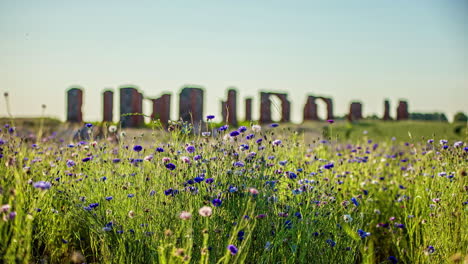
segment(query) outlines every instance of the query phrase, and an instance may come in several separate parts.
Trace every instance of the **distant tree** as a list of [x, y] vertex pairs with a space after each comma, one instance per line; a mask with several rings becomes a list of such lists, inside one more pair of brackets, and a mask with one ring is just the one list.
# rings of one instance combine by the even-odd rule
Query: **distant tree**
[[462, 112], [457, 112], [454, 116], [454, 122], [467, 122], [468, 120], [468, 116], [466, 115]]
[[445, 114], [443, 113], [410, 113], [410, 119], [413, 120], [435, 121], [440, 121], [447, 122], [448, 120]]

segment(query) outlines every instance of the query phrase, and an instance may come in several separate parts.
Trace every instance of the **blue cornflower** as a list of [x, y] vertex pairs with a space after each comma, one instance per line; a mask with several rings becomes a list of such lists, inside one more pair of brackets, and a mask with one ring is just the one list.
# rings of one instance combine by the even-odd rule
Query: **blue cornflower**
[[194, 178], [194, 181], [197, 183], [199, 183], [203, 181], [204, 179], [204, 177], [198, 176]]
[[39, 189], [43, 190], [47, 190], [50, 189], [51, 185], [51, 183], [49, 182], [43, 181], [39, 181], [34, 183], [33, 182], [33, 187]]
[[72, 167], [76, 165], [76, 163], [72, 160], [67, 160], [66, 164], [68, 167]]
[[155, 149], [157, 150], [155, 151], [160, 152], [164, 152], [164, 149], [160, 147], [159, 147]]
[[133, 148], [134, 151], [139, 152], [143, 150], [143, 147], [140, 145], [135, 145]]
[[336, 244], [336, 242], [330, 239], [327, 239], [326, 242], [327, 243], [332, 247], [334, 247]]
[[259, 144], [264, 140], [261, 138], [260, 138], [256, 140], [256, 143]]
[[90, 157], [86, 157], [82, 159], [82, 162], [87, 162], [92, 159]]
[[88, 123], [87, 122], [86, 127], [90, 128], [94, 126], [92, 125], [94, 124]]
[[171, 195], [173, 193], [173, 189], [171, 188], [170, 188], [166, 190], [165, 189], [164, 193], [166, 196]]
[[351, 201], [355, 206], [359, 206], [359, 204], [356, 198], [352, 197], [351, 200]]
[[362, 229], [358, 229], [358, 231], [357, 231], [360, 237], [363, 238], [370, 236], [370, 233], [368, 232], [363, 231]]
[[389, 256], [388, 259], [392, 264], [397, 264], [398, 262], [397, 258], [393, 256]]
[[288, 175], [289, 178], [292, 179], [296, 179], [297, 178], [297, 174], [293, 172], [289, 172]]
[[121, 160], [117, 158], [115, 159], [113, 159], [112, 162], [115, 163], [119, 163]]
[[238, 248], [234, 245], [230, 244], [232, 245], [228, 245], [227, 249], [230, 251], [231, 255], [236, 255], [238, 252]]
[[214, 179], [212, 178], [208, 178], [204, 181], [208, 184], [210, 184], [214, 182]]
[[174, 170], [176, 167], [176, 165], [172, 163], [169, 163], [165, 165], [166, 168], [170, 170]]
[[271, 126], [269, 127], [274, 127], [272, 128], [277, 127], [280, 125], [277, 123], [273, 123], [269, 125]]
[[195, 147], [191, 145], [190, 145], [186, 147], [186, 151], [189, 153], [191, 153], [195, 152]]
[[238, 232], [237, 236], [239, 241], [242, 241], [244, 238], [245, 232], [242, 230]]
[[113, 198], [114, 197], [110, 196], [105, 198], [107, 201], [111, 201]]
[[225, 131], [230, 127], [228, 125], [224, 125], [222, 126], [217, 130], [221, 131]]
[[95, 208], [100, 205], [98, 204], [100, 203], [91, 203], [90, 205], [89, 203], [89, 208]]
[[236, 137], [236, 136], [240, 135], [239, 131], [235, 130], [233, 131], [231, 131], [229, 135], [232, 137]]
[[128, 194], [127, 196], [128, 198], [132, 198], [136, 195], [134, 194]]
[[240, 126], [238, 129], [239, 132], [242, 133], [248, 130], [247, 129], [245, 126]]
[[221, 206], [222, 202], [222, 200], [218, 199], [213, 199], [212, 202], [213, 206], [217, 207]]
[[208, 115], [206, 116], [207, 120], [211, 120], [215, 118], [215, 116], [213, 115]]
[[247, 138], [245, 139], [250, 140], [256, 136], [254, 134], [250, 134], [245, 137]]
[[334, 164], [332, 163], [328, 163], [330, 164], [326, 164], [322, 167], [324, 167], [324, 169], [330, 169], [334, 167]]

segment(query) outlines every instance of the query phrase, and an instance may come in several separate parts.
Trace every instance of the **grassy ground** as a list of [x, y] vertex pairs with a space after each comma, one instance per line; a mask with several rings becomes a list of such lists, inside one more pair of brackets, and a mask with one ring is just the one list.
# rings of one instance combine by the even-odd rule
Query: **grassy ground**
[[1, 132], [0, 195], [1, 214], [0, 229], [0, 255], [5, 263], [84, 263], [345, 263], [446, 263], [467, 260], [468, 251], [467, 148], [464, 131], [458, 136], [454, 125], [434, 123], [391, 123], [369, 122], [352, 125], [341, 123], [327, 125], [319, 123], [288, 127], [263, 127], [261, 131], [250, 128], [233, 133], [233, 129], [208, 136], [193, 136], [176, 129], [170, 133], [131, 131], [118, 142], [105, 140], [113, 133], [106, 133], [102, 140], [74, 141], [73, 146], [56, 135], [44, 133], [36, 145], [4, 127]]

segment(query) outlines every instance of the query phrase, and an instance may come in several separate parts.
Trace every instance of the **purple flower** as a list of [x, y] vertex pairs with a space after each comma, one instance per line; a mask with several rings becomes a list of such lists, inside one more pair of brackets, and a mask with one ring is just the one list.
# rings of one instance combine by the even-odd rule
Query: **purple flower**
[[221, 131], [225, 131], [230, 127], [228, 125], [224, 125], [222, 126], [217, 130]]
[[239, 132], [242, 133], [248, 130], [247, 129], [245, 126], [240, 126], [238, 129]]
[[271, 125], [269, 126], [274, 128], [279, 126], [279, 124], [277, 123], [276, 123], [269, 124]]
[[72, 160], [67, 160], [66, 164], [68, 167], [72, 167], [76, 165], [76, 163]]
[[155, 151], [160, 152], [164, 152], [164, 149], [160, 147], [159, 147], [155, 149], [157, 150]]
[[51, 183], [49, 182], [43, 181], [39, 181], [34, 183], [33, 182], [33, 187], [36, 188], [43, 190], [47, 190], [50, 189], [51, 185]]
[[208, 115], [206, 116], [207, 120], [211, 120], [215, 118], [215, 116], [213, 115]]
[[208, 184], [210, 184], [214, 182], [214, 179], [212, 178], [208, 178], [204, 181]]
[[143, 150], [143, 147], [140, 145], [135, 145], [133, 148], [134, 151], [139, 152]]
[[189, 153], [191, 153], [195, 152], [195, 147], [191, 145], [190, 145], [186, 147], [186, 151]]
[[111, 196], [104, 198], [108, 201], [112, 200], [114, 198]]
[[360, 237], [363, 238], [370, 236], [370, 233], [368, 232], [363, 231], [362, 229], [358, 229], [358, 231], [357, 231]]
[[393, 264], [397, 264], [398, 262], [397, 258], [393, 256], [388, 257], [388, 260]]
[[176, 167], [176, 165], [172, 163], [169, 163], [165, 165], [166, 168], [170, 170], [174, 170]]
[[238, 252], [238, 248], [234, 245], [230, 244], [232, 245], [228, 245], [227, 249], [230, 251], [231, 255], [236, 255]]
[[218, 199], [213, 199], [212, 202], [213, 206], [217, 207], [221, 206], [222, 202], [222, 200]]
[[356, 198], [354, 196], [353, 198], [352, 196], [351, 201], [355, 206], [359, 206], [359, 204]]
[[334, 122], [334, 120], [332, 119], [328, 119], [327, 121], [328, 123], [333, 124]]
[[87, 122], [86, 127], [90, 128], [94, 126], [92, 125], [94, 124], [88, 123]]
[[325, 164], [324, 167], [324, 169], [330, 169], [334, 167], [334, 164], [332, 163], [328, 163], [330, 164]]
[[235, 137], [239, 135], [240, 135], [239, 131], [235, 130], [229, 133], [231, 134], [228, 134], [232, 137]]
[[89, 157], [85, 157], [87, 158], [84, 158], [83, 157], [82, 162], [87, 162], [92, 159]]

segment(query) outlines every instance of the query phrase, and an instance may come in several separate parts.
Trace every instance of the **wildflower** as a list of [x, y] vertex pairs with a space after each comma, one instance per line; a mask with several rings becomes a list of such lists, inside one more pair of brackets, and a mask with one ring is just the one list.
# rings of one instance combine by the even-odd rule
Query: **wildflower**
[[363, 238], [370, 236], [370, 233], [368, 232], [363, 231], [362, 229], [358, 229], [358, 231], [357, 231], [360, 237]]
[[330, 239], [327, 239], [326, 242], [327, 243], [331, 246], [329, 247], [334, 247], [336, 244], [336, 242]]
[[214, 182], [214, 179], [212, 178], [208, 178], [204, 181], [208, 184], [210, 184]]
[[115, 133], [117, 131], [117, 127], [115, 125], [111, 125], [110, 127], [109, 125], [108, 131], [111, 133]]
[[248, 130], [247, 129], [245, 126], [240, 126], [238, 129], [239, 132], [242, 133]]
[[134, 218], [135, 214], [135, 212], [131, 210], [128, 212], [128, 217], [130, 218]]
[[212, 215], [212, 208], [208, 206], [203, 206], [203, 207], [199, 209], [199, 214], [204, 217], [208, 217]]
[[87, 162], [92, 159], [89, 157], [85, 157], [87, 158], [84, 158], [83, 157], [82, 162]]
[[217, 130], [221, 131], [225, 131], [230, 127], [228, 125], [224, 125], [222, 126]]
[[346, 223], [352, 222], [353, 220], [353, 218], [349, 215], [344, 215], [343, 218]]
[[87, 123], [86, 126], [88, 128], [92, 128], [93, 126], [93, 124], [89, 123]]
[[69, 167], [72, 167], [76, 165], [76, 163], [72, 160], [67, 160], [66, 164], [68, 168]]
[[176, 165], [172, 163], [169, 163], [165, 165], [166, 168], [170, 170], [174, 170], [176, 167]]
[[110, 196], [105, 198], [107, 201], [111, 201], [113, 198], [114, 197]]
[[222, 202], [222, 200], [218, 199], [213, 199], [212, 202], [213, 206], [217, 207], [221, 206]]
[[282, 144], [282, 141], [278, 139], [273, 141], [273, 145], [278, 146]]
[[136, 195], [134, 194], [128, 194], [127, 196], [128, 198], [132, 198]]
[[207, 120], [211, 120], [215, 118], [215, 116], [213, 115], [208, 115], [206, 116]]
[[330, 119], [328, 119], [327, 122], [331, 124], [335, 123], [334, 122], [334, 120]]
[[257, 189], [253, 188], [249, 188], [249, 192], [254, 195], [257, 195], [259, 192]]
[[179, 218], [183, 220], [187, 220], [191, 219], [192, 215], [191, 213], [186, 211], [182, 211], [179, 216]]
[[279, 126], [279, 124], [277, 123], [276, 123], [269, 124], [271, 125], [269, 126], [274, 128]]
[[144, 160], [146, 161], [150, 161], [155, 157], [153, 155], [148, 155], [144, 157]]
[[392, 264], [397, 264], [398, 262], [397, 258], [393, 256], [389, 256], [388, 259]]
[[184, 163], [190, 163], [190, 158], [185, 156], [182, 156], [181, 159]]
[[322, 167], [324, 167], [324, 169], [330, 169], [334, 167], [334, 164], [332, 163], [328, 163], [330, 164], [326, 164]]
[[211, 134], [211, 132], [202, 132], [202, 136], [205, 137], [209, 137]]
[[12, 220], [16, 217], [17, 213], [14, 211], [12, 212], [10, 212], [9, 217], [10, 220]]
[[255, 217], [258, 219], [262, 219], [266, 217], [266, 214], [260, 214]]
[[258, 133], [259, 132], [261, 131], [261, 126], [259, 125], [253, 125], [252, 128], [253, 131]]
[[232, 137], [235, 137], [239, 135], [240, 135], [239, 131], [235, 130], [229, 133], [231, 134], [228, 134]]
[[43, 190], [47, 190], [50, 189], [51, 185], [51, 183], [49, 182], [43, 181], [39, 181], [34, 183], [33, 182], [33, 187], [39, 189]]
[[355, 206], [359, 206], [359, 204], [356, 198], [352, 197], [351, 200], [351, 201]]
[[5, 204], [0, 207], [0, 212], [8, 212], [10, 210], [11, 206], [9, 204]]
[[429, 245], [425, 250], [425, 254], [427, 255], [431, 254], [435, 252], [435, 248], [433, 246]]
[[227, 249], [230, 251], [231, 255], [236, 255], [238, 252], [238, 248], [234, 245], [230, 244], [232, 245], [228, 245]]
[[463, 142], [462, 141], [459, 141], [455, 142], [453, 146], [456, 148], [459, 147], [463, 146]]
[[134, 151], [139, 152], [143, 150], [143, 147], [140, 145], [135, 145], [133, 148]]
[[186, 151], [189, 153], [191, 153], [195, 152], [195, 147], [191, 145], [190, 145], [186, 147]]

